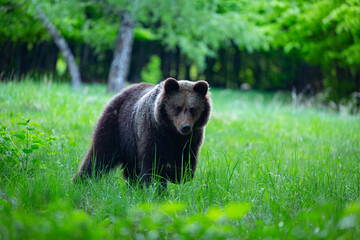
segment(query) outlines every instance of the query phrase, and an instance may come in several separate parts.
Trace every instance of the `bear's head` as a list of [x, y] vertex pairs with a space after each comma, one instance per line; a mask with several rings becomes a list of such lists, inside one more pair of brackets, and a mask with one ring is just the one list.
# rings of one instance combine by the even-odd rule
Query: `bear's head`
[[172, 128], [179, 133], [183, 135], [187, 135], [196, 130], [203, 128], [208, 123], [211, 107], [211, 102], [208, 91], [209, 90], [209, 86], [207, 82], [203, 81], [192, 82], [184, 80], [178, 81], [173, 78], [168, 78], [159, 85], [161, 89], [155, 104], [155, 119], [158, 124]]

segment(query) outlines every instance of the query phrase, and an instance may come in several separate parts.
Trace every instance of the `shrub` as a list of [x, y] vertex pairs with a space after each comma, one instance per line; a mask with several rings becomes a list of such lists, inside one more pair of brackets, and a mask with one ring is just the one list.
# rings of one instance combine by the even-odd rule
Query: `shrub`
[[0, 126], [0, 171], [1, 173], [0, 178], [5, 176], [12, 172], [13, 172], [14, 168], [28, 172], [35, 168], [38, 168], [42, 166], [40, 159], [37, 158], [38, 154], [34, 154], [41, 148], [47, 148], [47, 146], [52, 144], [52, 143], [56, 138], [48, 135], [38, 130], [40, 127], [37, 123], [33, 122], [28, 118], [16, 123], [19, 129], [11, 130], [8, 125], [4, 125]]
[[160, 70], [161, 64], [161, 60], [158, 56], [154, 55], [153, 55], [150, 59], [149, 63], [145, 66], [141, 73], [141, 77], [143, 82], [151, 83], [152, 84], [156, 84], [161, 80], [162, 76], [161, 69]]

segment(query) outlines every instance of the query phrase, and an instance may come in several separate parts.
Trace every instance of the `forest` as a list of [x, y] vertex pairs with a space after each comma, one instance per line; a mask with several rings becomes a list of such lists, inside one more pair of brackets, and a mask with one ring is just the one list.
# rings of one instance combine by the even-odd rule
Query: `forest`
[[[360, 239], [360, 0], [106, 0], [0, 0], [0, 239], [237, 239]], [[116, 124], [126, 122], [127, 126], [148, 126], [166, 130], [170, 137], [160, 143], [171, 147], [162, 152], [182, 160], [190, 159], [198, 151], [196, 170], [190, 172], [191, 179], [167, 182], [153, 171], [148, 185], [143, 185], [140, 176], [131, 180], [125, 178], [124, 162], [103, 176], [92, 175], [72, 182], [83, 160], [91, 155], [93, 133], [104, 128], [96, 127], [99, 117], [107, 113], [119, 121], [109, 121], [106, 127], [114, 137], [103, 152], [117, 150], [120, 142], [131, 143], [128, 139], [135, 134], [134, 127], [127, 127], [128, 134], [121, 134]], [[170, 150], [180, 136], [175, 124], [162, 125], [152, 118], [158, 110], [160, 95], [178, 93], [180, 81], [160, 82], [169, 77], [191, 81], [180, 83], [191, 87], [198, 106], [205, 101], [211, 109], [201, 149], [193, 147], [193, 139], [200, 139], [188, 125], [184, 143], [178, 152]], [[138, 87], [149, 100], [135, 94], [126, 96], [142, 98], [141, 104], [124, 100], [126, 107], [104, 108], [115, 97], [127, 92]], [[153, 137], [138, 137], [142, 142], [153, 143], [154, 161], [159, 160], [157, 142], [150, 142], [163, 134], [165, 130]], [[147, 106], [139, 115], [132, 113], [120, 119], [117, 110], [141, 108]], [[186, 109], [175, 104], [162, 112], [176, 112], [176, 117]], [[188, 108], [192, 117], [205, 109]], [[140, 86], [155, 90], [146, 95]], [[137, 136], [150, 129], [136, 129]], [[186, 96], [173, 98], [175, 103], [182, 101]], [[129, 162], [138, 156], [129, 154]], [[153, 86], [148, 84], [134, 85], [143, 82], [159, 85]]]
[[0, 63], [1, 79], [14, 79], [23, 76], [37, 76], [48, 75], [68, 82], [67, 62], [42, 22], [36, 9], [40, 10], [55, 27], [67, 42], [78, 66], [82, 82], [96, 82], [107, 83], [111, 78], [110, 68], [118, 45], [122, 43], [125, 35], [121, 36], [121, 29], [128, 31], [130, 37], [128, 43], [124, 43], [129, 49], [126, 58], [123, 63], [125, 74], [121, 81], [133, 83], [148, 79], [155, 83], [170, 76], [180, 79], [205, 79], [214, 87], [239, 88], [250, 88], [267, 91], [290, 90], [315, 94], [322, 91], [327, 93], [329, 99], [336, 103], [360, 91], [360, 13], [358, 0], [337, 1], [333, 0], [306, 1], [296, 0], [281, 1], [211, 0], [196, 0], [162, 1], [154, 0], [118, 1], [76, 0], [72, 1], [60, 0], [27, 1], [19, 0], [1, 0], [0, 19], [2, 26], [0, 30], [0, 51], [2, 57]]

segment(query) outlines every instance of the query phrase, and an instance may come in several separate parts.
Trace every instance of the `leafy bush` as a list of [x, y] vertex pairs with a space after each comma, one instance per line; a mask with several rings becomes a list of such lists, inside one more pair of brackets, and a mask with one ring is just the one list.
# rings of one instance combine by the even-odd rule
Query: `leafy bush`
[[15, 168], [28, 172], [35, 167], [38, 168], [42, 166], [40, 159], [37, 158], [36, 152], [41, 148], [47, 148], [47, 146], [52, 144], [52, 143], [56, 138], [52, 136], [48, 136], [44, 133], [39, 131], [38, 128], [40, 127], [37, 123], [33, 122], [29, 119], [23, 119], [23, 121], [17, 122], [16, 125], [20, 127], [20, 129], [14, 130], [10, 130], [7, 125], [2, 125], [0, 129], [0, 159], [3, 161], [0, 161], [0, 169], [2, 173], [1, 177], [10, 173]]
[[0, 239], [90, 239], [109, 238], [122, 239], [236, 239], [240, 238], [247, 239], [333, 239], [337, 238], [346, 239], [356, 239], [360, 233], [360, 202], [349, 203], [345, 210], [334, 214], [333, 210], [335, 205], [330, 203], [323, 203], [308, 213], [304, 213], [287, 222], [280, 221], [274, 224], [267, 224], [260, 220], [256, 221], [254, 226], [249, 226], [246, 216], [250, 209], [250, 203], [230, 203], [222, 209], [211, 207], [207, 212], [188, 216], [185, 211], [185, 204], [177, 202], [167, 202], [160, 204], [143, 203], [128, 210], [126, 215], [107, 218], [99, 222], [93, 217], [80, 210], [74, 209], [68, 204], [60, 200], [51, 204], [40, 214], [33, 212], [29, 213], [22, 209], [15, 209], [14, 203], [0, 199]]
[[206, 214], [202, 213], [188, 216], [185, 213], [185, 204], [177, 202], [167, 202], [158, 205], [156, 204], [144, 203], [137, 206], [130, 210], [128, 215], [120, 219], [116, 219], [113, 229], [114, 238], [125, 239], [172, 239], [176, 238], [181, 239], [213, 239], [233, 236], [237, 228], [235, 223], [242, 219], [248, 212], [250, 208], [250, 204], [246, 203], [229, 203], [224, 209], [216, 208], [210, 208]]
[[149, 62], [142, 71], [141, 74], [142, 81], [153, 84], [157, 84], [160, 81], [162, 77], [161, 68], [161, 60], [158, 56], [154, 55], [150, 58], [150, 60]]
[[93, 219], [82, 211], [73, 209], [68, 205], [61, 201], [51, 203], [41, 215], [34, 212], [27, 212], [23, 209], [14, 209], [14, 204], [0, 199], [0, 239], [99, 239], [105, 235], [104, 229], [97, 225]]

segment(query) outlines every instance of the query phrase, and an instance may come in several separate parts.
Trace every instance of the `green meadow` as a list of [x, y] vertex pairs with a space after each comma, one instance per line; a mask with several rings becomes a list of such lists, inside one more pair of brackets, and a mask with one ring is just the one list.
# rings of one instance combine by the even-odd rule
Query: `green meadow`
[[86, 85], [82, 91], [73, 91], [70, 85], [43, 80], [39, 82], [30, 81], [0, 83], [0, 239], [257, 239], [360, 239], [360, 116], [349, 114], [345, 106], [337, 112], [310, 99], [298, 101], [286, 93], [268, 93], [222, 89], [211, 89], [212, 109], [211, 119], [206, 129], [206, 136], [198, 161], [198, 165], [193, 181], [178, 185], [169, 184], [166, 192], [159, 193], [156, 183], [146, 189], [132, 187], [122, 179], [121, 171], [117, 169], [98, 180], [94, 179], [80, 184], [72, 184], [71, 180], [89, 146], [93, 129], [104, 106], [112, 96], [106, 93], [106, 85]]

